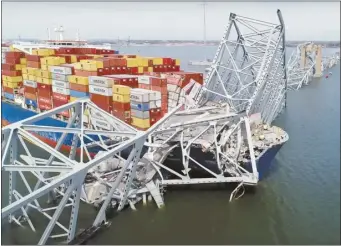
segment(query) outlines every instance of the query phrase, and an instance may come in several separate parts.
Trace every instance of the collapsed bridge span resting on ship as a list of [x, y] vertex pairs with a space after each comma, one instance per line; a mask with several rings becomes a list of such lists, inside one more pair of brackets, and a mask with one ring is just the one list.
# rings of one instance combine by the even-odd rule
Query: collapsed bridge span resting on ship
[[[215, 183], [238, 183], [231, 195], [231, 201], [244, 185], [256, 185], [263, 176], [277, 152], [288, 139], [287, 133], [271, 124], [284, 107], [287, 84], [286, 75], [284, 37], [285, 30], [280, 11], [278, 11], [279, 25], [231, 14], [229, 24], [213, 61], [210, 73], [202, 87], [198, 87], [197, 93], [184, 93], [184, 100], [148, 129], [142, 131], [135, 128], [102, 109], [88, 99], [80, 99], [30, 117], [2, 128], [2, 170], [9, 173], [9, 205], [2, 209], [2, 218], [21, 225], [25, 222], [35, 231], [35, 227], [30, 218], [30, 210], [37, 211], [50, 220], [38, 244], [45, 244], [49, 238], [66, 238], [70, 243], [75, 237], [78, 212], [81, 201], [100, 208], [93, 224], [94, 228], [106, 221], [106, 211], [108, 207], [115, 208], [119, 211], [128, 206], [134, 209], [137, 202], [152, 198], [158, 207], [164, 206], [163, 187], [173, 185], [185, 185]], [[68, 121], [58, 125], [48, 125], [49, 121], [66, 110], [71, 110], [72, 114]], [[34, 156], [27, 142], [31, 142], [42, 151], [49, 152], [50, 158], [44, 159]], [[65, 207], [72, 207], [69, 225], [64, 225], [57, 221]], [[50, 145], [44, 142], [44, 137], [52, 133], [55, 137], [55, 143]], [[34, 188], [29, 185], [26, 174], [33, 174], [36, 179], [36, 184]], [[105, 129], [92, 120], [95, 114], [110, 128]], [[17, 190], [17, 183], [21, 179], [27, 189], [25, 194]], [[59, 205], [43, 204], [40, 198], [46, 196]], [[238, 25], [245, 25], [249, 32], [242, 34]], [[235, 41], [231, 34], [232, 27], [236, 29], [237, 37]], [[52, 236], [55, 227], [64, 232]], [[235, 44], [231, 53], [227, 42]], [[236, 52], [242, 52], [242, 59], [236, 57]], [[49, 210], [55, 211], [52, 217], [48, 214]], [[23, 155], [18, 152], [20, 146], [24, 151]], [[62, 150], [66, 142], [71, 144]], [[89, 121], [85, 122], [85, 111]], [[252, 49], [260, 51], [255, 55]]]

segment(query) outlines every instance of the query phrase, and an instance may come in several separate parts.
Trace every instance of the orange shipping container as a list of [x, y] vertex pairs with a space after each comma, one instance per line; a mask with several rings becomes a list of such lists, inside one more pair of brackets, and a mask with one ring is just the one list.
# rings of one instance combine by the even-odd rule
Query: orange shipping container
[[24, 95], [25, 98], [32, 100], [37, 100], [37, 95], [35, 94], [25, 92]]
[[89, 92], [89, 89], [88, 85], [82, 85], [78, 84], [70, 83], [70, 89], [73, 90], [83, 92]]

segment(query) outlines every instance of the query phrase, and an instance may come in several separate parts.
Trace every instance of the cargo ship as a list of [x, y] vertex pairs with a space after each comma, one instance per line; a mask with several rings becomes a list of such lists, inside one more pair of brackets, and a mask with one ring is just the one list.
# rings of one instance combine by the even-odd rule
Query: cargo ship
[[[2, 126], [16, 122], [81, 98], [88, 98], [99, 107], [117, 118], [142, 131], [146, 130], [165, 115], [169, 111], [185, 100], [184, 88], [191, 84], [191, 88], [203, 85], [204, 77], [202, 73], [180, 71], [180, 62], [177, 58], [163, 57], [144, 57], [136, 55], [121, 54], [117, 51], [100, 47], [88, 47], [85, 41], [48, 40], [44, 45], [13, 45], [2, 50], [3, 54], [2, 75]], [[281, 141], [266, 148], [257, 157], [257, 164], [262, 173], [267, 170], [274, 157], [288, 137], [285, 132]], [[68, 118], [72, 115], [72, 111], [65, 111], [54, 118], [47, 118], [34, 124], [59, 127], [66, 127]], [[53, 146], [60, 137], [62, 133], [46, 132], [40, 132], [36, 137]], [[91, 115], [91, 120], [105, 130], [110, 130], [101, 119]], [[67, 136], [61, 149], [69, 150], [72, 142], [71, 136]], [[84, 122], [89, 123], [89, 114], [84, 114]], [[210, 166], [212, 161], [207, 160], [205, 165]], [[245, 167], [251, 169], [250, 163]], [[264, 176], [261, 172], [260, 178]]]

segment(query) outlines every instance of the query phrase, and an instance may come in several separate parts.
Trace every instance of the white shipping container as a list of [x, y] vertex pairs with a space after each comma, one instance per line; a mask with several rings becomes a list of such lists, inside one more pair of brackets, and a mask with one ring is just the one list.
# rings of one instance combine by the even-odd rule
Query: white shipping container
[[69, 86], [69, 82], [56, 80], [52, 80], [52, 86], [61, 87], [68, 89], [70, 85]]
[[142, 119], [148, 119], [150, 118], [150, 114], [149, 111], [143, 111], [131, 109], [131, 115], [132, 117], [136, 117]]
[[66, 95], [70, 95], [70, 89], [56, 86], [52, 86], [52, 92], [61, 94]]
[[52, 73], [52, 79], [55, 80], [68, 82], [68, 78], [67, 75], [62, 74]]
[[169, 106], [173, 108], [177, 106], [178, 104], [178, 100], [174, 101], [176, 100], [168, 100], [168, 106]]
[[113, 95], [112, 88], [102, 87], [101, 86], [89, 85], [89, 92], [93, 94], [101, 95], [106, 96], [111, 96]]
[[110, 88], [113, 86], [114, 82], [113, 81], [115, 80], [106, 77], [94, 76], [89, 76], [89, 84], [92, 85], [105, 87]]
[[101, 115], [102, 114], [96, 111], [95, 113], [92, 109], [90, 112], [91, 119], [93, 117], [99, 119], [104, 120], [103, 116]]
[[92, 117], [91, 120], [93, 125], [97, 126], [97, 127], [105, 130], [109, 130], [109, 131], [113, 129], [113, 127], [107, 122], [101, 119], [99, 119]]
[[171, 100], [178, 101], [178, 100], [180, 96], [178, 93], [169, 92], [168, 95], [168, 99]]
[[33, 88], [37, 88], [37, 82], [29, 80], [24, 80], [23, 85], [24, 83], [24, 86], [32, 87]]
[[150, 77], [148, 76], [139, 76], [138, 79], [138, 83], [143, 84], [149, 84], [147, 85], [151, 84]]
[[180, 93], [181, 88], [179, 86], [172, 84], [167, 84], [167, 91], [169, 92]]
[[149, 102], [149, 94], [150, 93], [146, 92], [139, 91], [135, 89], [131, 89], [130, 99], [133, 101], [140, 102], [138, 103], [145, 102]]
[[53, 73], [65, 75], [72, 75], [72, 71], [71, 67], [54, 66], [53, 66], [50, 66], [49, 68], [51, 73]]

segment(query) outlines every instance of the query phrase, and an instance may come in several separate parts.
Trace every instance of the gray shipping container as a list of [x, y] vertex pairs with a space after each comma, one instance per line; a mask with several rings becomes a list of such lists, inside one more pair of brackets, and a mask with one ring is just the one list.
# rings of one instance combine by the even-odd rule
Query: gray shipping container
[[131, 109], [131, 116], [134, 117], [142, 119], [149, 119], [150, 117], [149, 111], [142, 111]]

